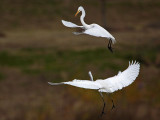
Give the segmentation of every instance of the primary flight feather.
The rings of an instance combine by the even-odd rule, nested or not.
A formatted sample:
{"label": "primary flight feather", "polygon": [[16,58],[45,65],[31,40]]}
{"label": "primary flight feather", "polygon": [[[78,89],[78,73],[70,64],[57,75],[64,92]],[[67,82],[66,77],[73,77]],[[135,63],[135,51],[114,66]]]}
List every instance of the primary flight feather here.
{"label": "primary flight feather", "polygon": [[99,79],[95,81],[85,80],[79,80],[75,79],[72,81],[59,83],[55,83],[47,82],[51,85],[56,85],[65,84],[74,86],[87,89],[96,89],[100,92],[104,92],[111,93],[118,90],[122,89],[122,88],[127,86],[131,84],[137,77],[139,73],[140,68],[140,64],[139,63],[135,61],[130,64],[129,65],[127,69],[122,72],[120,72],[116,75],[112,77],[105,79]]}
{"label": "primary flight feather", "polygon": [[83,34],[86,34],[97,37],[103,37],[108,39],[109,40],[108,47],[111,52],[112,52],[112,48],[111,46],[113,42],[113,45],[116,41],[114,37],[105,29],[99,25],[97,24],[91,24],[89,25],[84,22],[85,12],[84,8],[81,6],[78,8],[77,14],[76,12],[75,16],[80,12],[82,12],[82,14],[80,18],[80,20],[82,24],[82,26],[79,26],[71,22],[70,22],[63,20],[62,21],[63,25],[67,27],[76,28],[81,28],[82,30],[82,32],[72,32],[76,35]]}
{"label": "primary flight feather", "polygon": [[[122,89],[122,88],[127,86],[134,82],[134,81],[137,77],[139,74],[140,69],[140,65],[139,63],[135,61],[134,63],[132,60],[131,64],[129,61],[129,65],[127,69],[122,72],[120,70],[118,74],[112,77],[105,79],[98,79],[95,81],[93,81],[93,77],[90,71],[89,74],[91,80],[79,80],[75,79],[72,81],[57,83],[47,82],[51,85],[60,85],[65,84],[70,85],[81,88],[90,89],[98,90],[102,98],[104,104],[103,107],[101,115],[105,114],[104,113],[105,103],[102,92],[111,93],[113,93],[115,91]],[[113,100],[112,101],[112,109],[116,107],[115,106]]]}

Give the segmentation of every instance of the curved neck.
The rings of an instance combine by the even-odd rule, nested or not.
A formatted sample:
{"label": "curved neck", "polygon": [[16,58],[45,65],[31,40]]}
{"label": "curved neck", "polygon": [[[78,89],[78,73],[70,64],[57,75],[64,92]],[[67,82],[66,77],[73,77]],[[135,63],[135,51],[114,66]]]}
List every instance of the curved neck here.
{"label": "curved neck", "polygon": [[80,20],[83,26],[87,29],[88,27],[88,25],[84,22],[85,12],[86,11],[82,10],[82,16],[81,14]]}

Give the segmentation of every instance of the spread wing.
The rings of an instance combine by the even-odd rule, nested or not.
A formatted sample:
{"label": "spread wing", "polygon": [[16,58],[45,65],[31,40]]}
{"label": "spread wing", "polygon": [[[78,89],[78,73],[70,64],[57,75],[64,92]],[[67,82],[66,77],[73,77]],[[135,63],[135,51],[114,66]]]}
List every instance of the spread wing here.
{"label": "spread wing", "polygon": [[83,32],[85,34],[87,34],[93,36],[100,37],[104,37],[112,40],[113,43],[117,42],[116,41],[114,37],[106,30],[102,27],[97,24],[93,24],[92,23],[93,27],[88,29]]}
{"label": "spread wing", "polygon": [[99,89],[101,86],[93,81],[85,80],[76,80],[76,79],[72,81],[57,83],[55,83],[47,82],[51,85],[59,85],[64,84],[71,85],[77,87],[88,89]]}
{"label": "spread wing", "polygon": [[62,21],[63,25],[67,27],[75,28],[78,27],[83,28],[83,26],[79,26],[71,22],[70,22],[63,20]]}
{"label": "spread wing", "polygon": [[108,85],[107,86],[107,91],[105,92],[112,92],[122,89],[122,88],[127,86],[131,84],[136,79],[139,74],[140,66],[141,65],[137,62],[135,61],[133,64],[133,60],[131,64],[129,64],[128,68],[124,71],[123,72],[119,72],[118,75],[115,76],[104,80],[104,84]]}

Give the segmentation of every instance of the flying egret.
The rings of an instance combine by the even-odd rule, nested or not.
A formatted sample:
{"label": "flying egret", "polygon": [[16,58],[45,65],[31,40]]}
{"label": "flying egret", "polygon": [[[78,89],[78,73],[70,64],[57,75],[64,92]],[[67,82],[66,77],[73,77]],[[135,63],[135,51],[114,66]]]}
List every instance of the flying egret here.
{"label": "flying egret", "polygon": [[[103,116],[105,105],[105,103],[102,92],[111,93],[112,93],[123,88],[124,87],[125,87],[131,84],[137,77],[139,73],[140,68],[140,64],[139,63],[135,61],[134,63],[132,60],[131,64],[129,61],[129,65],[127,69],[122,72],[120,70],[118,74],[112,77],[105,79],[98,79],[95,81],[93,81],[93,77],[90,71],[89,74],[91,80],[79,80],[75,79],[72,81],[57,83],[47,82],[51,85],[60,85],[64,84],[71,85],[77,87],[88,89],[91,89],[98,90],[102,98],[104,105],[103,104],[102,114]],[[114,108],[114,104],[112,99],[112,104],[113,104],[112,108]]]}
{"label": "flying egret", "polygon": [[76,17],[78,13],[81,12],[82,12],[82,14],[80,18],[80,20],[82,24],[82,26],[79,26],[71,22],[70,22],[63,20],[62,21],[63,25],[67,27],[76,28],[81,28],[82,30],[82,32],[72,32],[76,35],[83,34],[86,34],[97,37],[104,37],[108,39],[109,41],[108,45],[108,49],[112,52],[113,52],[112,49],[111,44],[112,46],[112,42],[114,44],[116,41],[114,37],[106,30],[104,28],[97,24],[91,24],[89,25],[84,22],[85,12],[84,8],[83,8],[81,5],[78,9],[77,13],[75,15]]}

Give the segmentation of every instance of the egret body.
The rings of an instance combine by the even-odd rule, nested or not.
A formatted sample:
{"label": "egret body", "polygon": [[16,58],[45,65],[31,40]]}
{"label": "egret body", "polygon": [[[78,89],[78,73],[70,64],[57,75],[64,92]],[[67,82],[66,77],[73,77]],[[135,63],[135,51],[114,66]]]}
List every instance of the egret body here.
{"label": "egret body", "polygon": [[[139,63],[135,61],[135,62],[132,61],[129,65],[127,69],[122,72],[120,70],[118,74],[112,77],[105,79],[98,79],[95,81],[93,81],[93,77],[90,71],[89,74],[91,80],[79,80],[75,79],[72,81],[57,83],[55,83],[47,82],[51,85],[59,85],[64,84],[71,85],[77,87],[88,89],[98,90],[99,91],[104,103],[104,108],[103,106],[102,115],[104,112],[105,103],[103,97],[102,92],[108,93],[112,93],[123,88],[124,87],[125,87],[131,84],[137,77],[139,75],[140,65]],[[113,109],[114,105],[113,100],[112,99],[113,106],[112,107]]]}
{"label": "egret body", "polygon": [[79,26],[71,22],[66,21],[62,20],[63,25],[67,27],[76,28],[81,28],[82,30],[82,32],[73,32],[75,35],[86,34],[97,37],[103,37],[108,39],[109,41],[108,45],[108,49],[112,52],[113,52],[112,49],[111,44],[112,46],[112,42],[114,44],[116,41],[114,37],[105,29],[99,25],[97,24],[91,24],[89,25],[85,23],[84,18],[86,14],[85,15],[85,11],[83,7],[81,5],[78,9],[77,13],[75,15],[76,17],[78,13],[82,12],[82,15],[80,16],[80,20],[82,24],[82,26]]}

